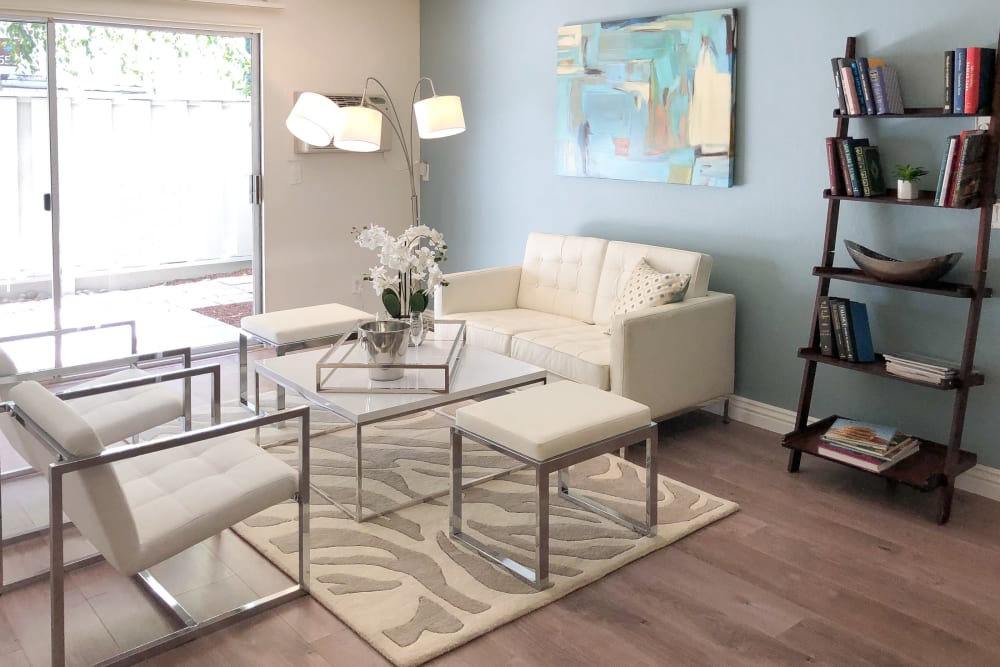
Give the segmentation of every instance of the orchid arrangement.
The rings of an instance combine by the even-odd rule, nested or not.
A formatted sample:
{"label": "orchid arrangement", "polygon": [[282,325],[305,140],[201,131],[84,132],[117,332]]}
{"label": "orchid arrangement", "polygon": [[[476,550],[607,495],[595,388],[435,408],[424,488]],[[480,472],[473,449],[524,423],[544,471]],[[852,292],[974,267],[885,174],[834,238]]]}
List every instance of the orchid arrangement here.
{"label": "orchid arrangement", "polygon": [[364,275],[364,279],[371,282],[387,311],[393,317],[407,317],[410,313],[421,312],[428,308],[430,294],[437,285],[448,285],[438,264],[446,259],[447,246],[441,233],[425,225],[410,226],[397,236],[391,236],[385,228],[375,225],[352,229],[357,246],[379,252],[379,265],[373,267]]}

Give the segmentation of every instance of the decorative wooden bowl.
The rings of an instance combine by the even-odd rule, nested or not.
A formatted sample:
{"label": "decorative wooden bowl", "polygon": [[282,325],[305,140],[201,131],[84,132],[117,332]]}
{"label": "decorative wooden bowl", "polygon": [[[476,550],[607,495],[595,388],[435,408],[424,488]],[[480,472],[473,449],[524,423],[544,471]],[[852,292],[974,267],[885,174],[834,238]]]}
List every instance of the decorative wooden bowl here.
{"label": "decorative wooden bowl", "polygon": [[844,240],[845,245],[849,254],[862,271],[872,277],[883,282],[913,284],[919,284],[937,281],[951,270],[963,255],[960,251],[941,256],[918,260],[904,261],[882,255],[850,240]]}

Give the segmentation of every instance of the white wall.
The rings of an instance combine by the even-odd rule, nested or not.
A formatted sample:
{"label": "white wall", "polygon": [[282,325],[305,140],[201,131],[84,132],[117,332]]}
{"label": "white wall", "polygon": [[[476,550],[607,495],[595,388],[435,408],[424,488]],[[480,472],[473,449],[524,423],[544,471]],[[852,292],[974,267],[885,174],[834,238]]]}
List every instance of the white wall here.
{"label": "white wall", "polygon": [[[399,229],[409,220],[409,196],[405,166],[399,149],[385,154],[295,155],[284,122],[295,91],[358,92],[366,75],[377,76],[387,85],[402,114],[408,114],[408,97],[419,74],[419,0],[381,0],[372,3],[347,0],[287,0],[285,9],[249,8],[174,0],[0,0],[0,18],[80,16],[185,25],[252,27],[262,30],[263,54],[264,263],[265,309],[270,310],[335,301],[374,309],[376,300],[367,288],[361,297],[351,294],[353,279],[373,262],[373,255],[353,245],[350,228],[374,222]],[[302,184],[289,185],[290,161],[300,161]]]}

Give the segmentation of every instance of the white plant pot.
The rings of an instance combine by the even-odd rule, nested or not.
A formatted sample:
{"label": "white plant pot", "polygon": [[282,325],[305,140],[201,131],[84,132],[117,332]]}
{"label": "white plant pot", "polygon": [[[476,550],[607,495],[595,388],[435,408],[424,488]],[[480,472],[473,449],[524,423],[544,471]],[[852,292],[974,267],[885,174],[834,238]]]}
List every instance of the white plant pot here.
{"label": "white plant pot", "polygon": [[914,200],[919,198],[919,190],[916,181],[909,181],[897,180],[897,198],[901,200]]}

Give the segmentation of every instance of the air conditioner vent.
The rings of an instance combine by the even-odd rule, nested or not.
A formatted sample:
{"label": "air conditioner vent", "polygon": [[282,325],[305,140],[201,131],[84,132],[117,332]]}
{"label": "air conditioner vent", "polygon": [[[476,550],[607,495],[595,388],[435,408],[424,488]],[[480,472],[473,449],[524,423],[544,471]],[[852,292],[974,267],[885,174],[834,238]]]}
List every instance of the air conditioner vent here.
{"label": "air conditioner vent", "polygon": [[[299,154],[344,153],[350,152],[334,147],[332,142],[326,146],[319,147],[308,144],[298,139],[294,139],[294,153]],[[363,96],[356,94],[346,94],[320,93],[335,102],[339,106],[360,106]],[[382,126],[381,149],[377,152],[385,152],[391,150],[392,144],[392,130],[388,123],[383,120]],[[366,104],[376,107],[384,111],[388,111],[388,105],[385,97],[368,95]],[[295,93],[293,104],[298,97],[300,93]]]}

